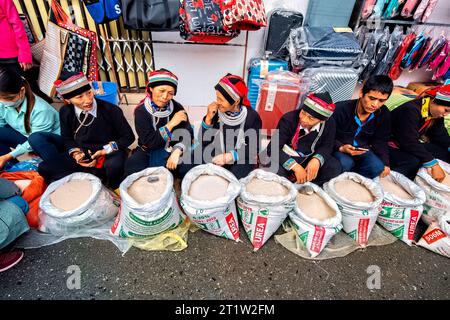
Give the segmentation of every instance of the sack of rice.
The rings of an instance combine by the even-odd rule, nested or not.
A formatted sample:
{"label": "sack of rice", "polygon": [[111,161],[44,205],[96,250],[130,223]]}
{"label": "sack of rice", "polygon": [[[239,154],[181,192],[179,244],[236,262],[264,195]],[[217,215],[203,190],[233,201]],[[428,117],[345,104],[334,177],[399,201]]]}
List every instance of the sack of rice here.
{"label": "sack of rice", "polygon": [[241,187],[236,177],[230,172],[222,167],[211,164],[206,164],[194,167],[186,174],[182,182],[181,189],[182,192],[180,202],[186,214],[193,223],[203,230],[218,236],[237,241],[239,240],[239,228],[235,203],[235,199],[240,193]]}
{"label": "sack of rice", "polygon": [[377,222],[399,239],[411,246],[412,245],[417,224],[422,214],[423,209],[423,205],[426,199],[425,192],[416,184],[401,174],[393,171],[391,171],[390,175],[384,178],[378,178],[374,181],[379,181],[384,194],[384,198],[382,202],[382,210],[379,215]]}
{"label": "sack of rice", "polygon": [[433,221],[428,228],[417,244],[432,251],[444,256],[450,258],[450,213],[448,212],[445,214],[440,216],[437,221]]}
{"label": "sack of rice", "polygon": [[307,249],[311,257],[317,257],[335,234],[337,234],[342,228],[342,216],[336,204],[321,188],[314,184],[310,183],[306,183],[301,185],[295,184],[294,186],[298,191],[296,198],[296,203],[294,211],[289,212],[289,216],[300,241]]}
{"label": "sack of rice", "polygon": [[93,175],[86,173],[74,173],[50,184],[42,196],[39,205],[39,230],[45,232],[55,235],[67,235],[77,231],[91,228],[99,226],[111,220],[116,216],[118,209],[111,194],[106,188],[102,186],[100,179]]}
{"label": "sack of rice", "polygon": [[245,178],[240,179],[242,190],[240,195],[237,199],[237,204],[240,217],[246,232],[253,246],[255,251],[261,248],[268,239],[275,233],[287,216],[290,211],[294,209],[297,191],[290,181],[273,173],[259,169],[255,169]]}
{"label": "sack of rice", "polygon": [[446,175],[444,181],[440,183],[433,179],[431,175],[428,172],[426,168],[421,168],[416,176],[415,181],[425,192],[426,196],[426,201],[424,204],[422,219],[425,223],[429,224],[433,221],[435,221],[442,215],[450,211],[450,165],[444,161],[438,160],[439,163]]}
{"label": "sack of rice", "polygon": [[129,176],[120,184],[119,188],[122,201],[120,211],[114,224],[111,229],[111,233],[122,237],[143,238],[156,235],[167,230],[175,228],[183,222],[184,218],[178,205],[173,185],[173,176],[165,167],[154,167],[145,169]]}
{"label": "sack of rice", "polygon": [[383,199],[383,193],[380,186],[373,181],[353,172],[346,172],[324,184],[324,190],[335,201],[342,214],[344,231],[362,247],[366,247],[372,229],[376,222],[378,215],[381,210],[381,203]]}

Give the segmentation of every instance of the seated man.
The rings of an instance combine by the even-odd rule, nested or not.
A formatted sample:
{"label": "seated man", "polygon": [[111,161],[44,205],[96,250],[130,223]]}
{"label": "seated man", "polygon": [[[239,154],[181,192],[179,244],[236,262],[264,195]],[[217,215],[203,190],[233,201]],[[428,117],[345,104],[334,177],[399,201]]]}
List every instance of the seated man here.
{"label": "seated man", "polygon": [[[334,119],[330,118],[335,108],[335,107],[328,92],[315,94],[310,93],[305,100],[301,109],[292,111],[285,114],[279,121],[275,135],[272,135],[272,139],[267,149],[273,167],[275,161],[279,163],[278,168],[278,174],[300,184],[311,182],[321,185],[340,174],[341,170],[339,162],[331,156],[333,150],[335,133],[336,129]],[[274,153],[278,153],[279,159],[277,160],[277,155]]]}
{"label": "seated man", "polygon": [[440,159],[448,163],[450,162],[450,138],[444,124],[444,117],[450,113],[450,84],[425,91],[424,96],[403,104],[392,111],[392,133],[389,150],[392,167],[392,169],[399,172],[413,180],[416,176],[418,169],[422,166],[429,168],[430,173],[434,179],[440,182],[445,178],[445,173],[439,165],[436,159]]}
{"label": "seated man", "polygon": [[353,171],[373,180],[376,176],[386,177],[390,172],[388,146],[388,141],[390,133],[390,113],[388,109],[384,104],[389,97],[393,89],[393,82],[389,77],[382,75],[368,77],[359,95],[359,99],[343,101],[336,103],[336,109],[333,116],[336,122],[336,134],[335,151],[334,156],[340,161],[343,172]]}
{"label": "seated man", "polygon": [[49,133],[35,133],[30,136],[30,145],[39,153],[40,149],[45,148],[47,156],[39,166],[38,173],[43,176],[47,183],[60,179],[75,172],[84,172],[96,175],[102,179],[106,186],[116,190],[122,180],[124,164],[127,154],[127,147],[132,144],[135,138],[132,130],[119,107],[108,102],[94,98],[94,92],[86,77],[82,73],[72,76],[64,81],[58,81],[56,89],[66,104],[60,109],[61,136]]}

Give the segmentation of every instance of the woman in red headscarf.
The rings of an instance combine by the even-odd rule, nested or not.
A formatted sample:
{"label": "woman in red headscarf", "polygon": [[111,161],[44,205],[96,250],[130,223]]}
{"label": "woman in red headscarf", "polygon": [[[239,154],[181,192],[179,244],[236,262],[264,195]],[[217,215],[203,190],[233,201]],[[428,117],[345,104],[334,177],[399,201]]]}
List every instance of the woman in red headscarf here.
{"label": "woman in red headscarf", "polygon": [[[247,95],[248,89],[244,81],[241,77],[227,73],[215,86],[216,94],[216,101],[209,104],[206,115],[204,116],[201,129],[201,141],[203,157],[203,163],[213,163],[229,170],[238,178],[246,177],[249,172],[256,168],[257,164],[259,148],[259,135],[262,124],[261,120],[257,112],[251,108]],[[194,163],[197,158],[198,150],[194,150]]]}
{"label": "woman in red headscarf", "polygon": [[419,168],[423,166],[427,168],[434,179],[439,182],[443,181],[446,175],[436,159],[442,160],[446,162],[450,162],[450,138],[444,124],[444,117],[450,113],[450,85],[445,85],[428,90],[419,98],[406,103],[398,107],[391,112],[391,120],[392,126],[391,139],[389,143],[389,152],[391,165],[391,169],[403,174],[413,180]]}

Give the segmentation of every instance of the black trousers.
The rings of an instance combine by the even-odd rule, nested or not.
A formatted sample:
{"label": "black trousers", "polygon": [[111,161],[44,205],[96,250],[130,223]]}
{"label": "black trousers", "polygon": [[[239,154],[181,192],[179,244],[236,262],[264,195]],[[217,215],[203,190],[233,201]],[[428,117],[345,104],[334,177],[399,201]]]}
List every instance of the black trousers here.
{"label": "black trousers", "polygon": [[[411,154],[403,150],[390,147],[389,148],[390,161],[391,169],[404,175],[413,181],[418,171],[422,165],[422,162],[418,158]],[[427,150],[436,158],[449,163],[450,161],[450,154],[448,150],[431,142],[424,145]]]}
{"label": "black trousers", "polygon": [[47,183],[53,182],[73,173],[78,172],[89,173],[99,177],[106,186],[112,189],[117,189],[122,181],[124,164],[127,156],[127,152],[120,150],[108,155],[107,154],[104,164],[102,168],[88,168],[81,166],[75,162],[76,161],[66,153],[61,153],[59,157],[44,161],[39,165],[38,170],[39,174],[43,177]]}
{"label": "black trousers", "polygon": [[[319,169],[317,177],[312,182],[320,186],[332,179],[338,176],[342,172],[342,168],[340,162],[336,158],[329,156],[325,161],[323,165]],[[279,167],[278,175],[285,177],[294,182],[295,182],[295,174],[291,171],[286,170],[281,164]],[[310,157],[302,163],[302,167],[306,168],[307,164],[312,159]]]}

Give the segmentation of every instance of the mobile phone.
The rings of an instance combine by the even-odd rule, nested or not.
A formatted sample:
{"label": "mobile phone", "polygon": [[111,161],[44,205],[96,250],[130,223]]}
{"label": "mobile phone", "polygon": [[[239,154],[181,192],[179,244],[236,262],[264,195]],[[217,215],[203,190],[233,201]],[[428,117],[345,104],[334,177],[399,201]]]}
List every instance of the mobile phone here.
{"label": "mobile phone", "polygon": [[354,147],[356,151],[369,151],[369,149],[365,148],[358,147]]}
{"label": "mobile phone", "polygon": [[93,160],[89,151],[90,150],[85,150],[83,151],[84,155],[83,158],[79,161],[81,162],[88,163],[93,161]]}

